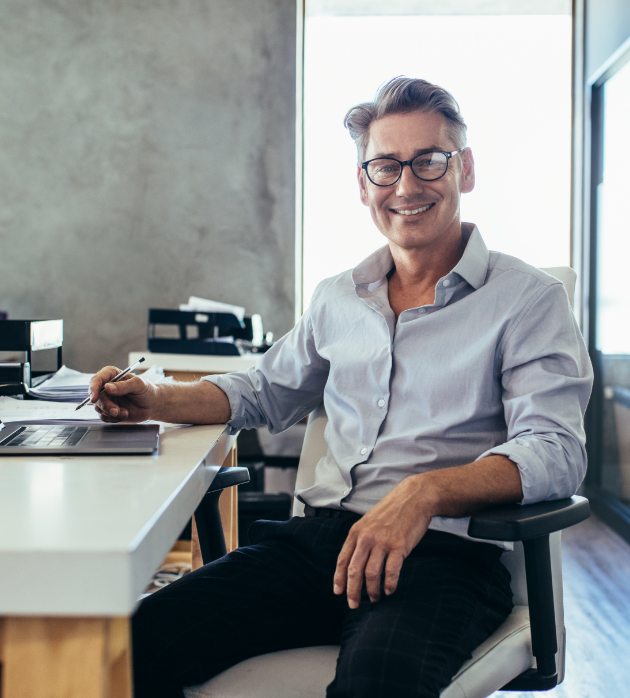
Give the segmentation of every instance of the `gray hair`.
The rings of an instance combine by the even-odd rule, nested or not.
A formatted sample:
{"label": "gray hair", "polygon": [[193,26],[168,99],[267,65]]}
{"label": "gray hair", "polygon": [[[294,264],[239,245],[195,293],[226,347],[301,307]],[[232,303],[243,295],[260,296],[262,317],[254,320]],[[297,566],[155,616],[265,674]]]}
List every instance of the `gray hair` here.
{"label": "gray hair", "polygon": [[461,114],[458,103],[449,92],[442,88],[422,79],[415,79],[398,76],[380,87],[373,102],[362,103],[350,109],[344,119],[344,125],[348,130],[357,147],[359,161],[363,160],[368,145],[370,127],[373,122],[388,115],[418,111],[426,113],[440,113],[445,117],[448,134],[458,150],[466,146],[466,125]]}

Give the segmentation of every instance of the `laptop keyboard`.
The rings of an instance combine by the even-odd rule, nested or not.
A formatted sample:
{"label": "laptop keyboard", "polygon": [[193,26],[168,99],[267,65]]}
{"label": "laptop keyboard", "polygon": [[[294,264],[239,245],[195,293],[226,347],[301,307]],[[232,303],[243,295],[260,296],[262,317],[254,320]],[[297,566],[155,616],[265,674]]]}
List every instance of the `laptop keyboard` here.
{"label": "laptop keyboard", "polygon": [[26,427],[21,427],[7,439],[0,442],[0,447],[14,447],[18,446],[28,448],[28,447],[47,448],[63,447],[65,448],[77,445],[85,435],[90,427],[58,426],[28,426]]}

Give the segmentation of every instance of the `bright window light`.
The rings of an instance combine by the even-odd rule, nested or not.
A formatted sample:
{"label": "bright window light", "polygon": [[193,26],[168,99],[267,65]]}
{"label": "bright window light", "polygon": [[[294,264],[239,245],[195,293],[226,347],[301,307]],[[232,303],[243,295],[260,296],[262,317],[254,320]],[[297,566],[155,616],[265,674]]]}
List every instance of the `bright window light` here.
{"label": "bright window light", "polygon": [[[566,15],[409,16],[306,16],[305,35],[304,114],[304,200],[303,297],[306,308],[317,284],[323,279],[350,269],[385,242],[359,198],[356,174],[357,154],[352,140],[343,125],[343,118],[350,106],[373,99],[379,85],[398,75],[424,78],[449,90],[459,103],[468,127],[468,143],[475,157],[477,182],[474,192],[462,196],[462,220],[476,223],[489,248],[511,254],[539,267],[568,265],[570,260],[571,88],[571,17]],[[336,182],[330,182],[322,154],[332,154],[347,160],[347,167]]]}
{"label": "bright window light", "polygon": [[627,64],[604,84],[604,124],[603,181],[598,188],[598,207],[599,211],[598,234],[598,305],[597,324],[598,348],[605,354],[630,354],[630,296],[627,283],[627,261],[630,254],[630,234],[626,206],[630,182],[630,175],[628,171],[628,160],[624,145],[627,139],[628,117],[630,110],[630,64]]}

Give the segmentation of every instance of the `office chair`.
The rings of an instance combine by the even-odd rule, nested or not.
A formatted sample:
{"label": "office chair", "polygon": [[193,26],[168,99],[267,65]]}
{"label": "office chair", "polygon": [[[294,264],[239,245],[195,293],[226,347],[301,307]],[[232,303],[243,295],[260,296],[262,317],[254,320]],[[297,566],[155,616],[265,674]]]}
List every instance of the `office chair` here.
{"label": "office chair", "polygon": [[[588,500],[575,496],[567,499],[521,506],[516,503],[493,508],[471,517],[468,533],[477,539],[514,541],[514,551],[504,552],[502,560],[511,573],[515,608],[504,623],[474,651],[441,694],[441,698],[485,698],[497,690],[514,691],[539,691],[551,689],[564,680],[565,634],[563,610],[560,531],[587,518],[590,514]],[[250,658],[228,669],[202,685],[185,689],[186,698],[324,698],[327,686],[334,678],[339,646],[320,646],[281,651]],[[322,404],[310,416],[297,475],[296,490],[313,485],[315,466],[328,449],[323,434],[328,419]],[[571,302],[575,285],[575,271],[565,267],[544,270],[563,281]],[[303,504],[294,500],[293,515],[303,515]],[[202,548],[204,563],[214,558]],[[223,535],[219,526],[215,533]]]}

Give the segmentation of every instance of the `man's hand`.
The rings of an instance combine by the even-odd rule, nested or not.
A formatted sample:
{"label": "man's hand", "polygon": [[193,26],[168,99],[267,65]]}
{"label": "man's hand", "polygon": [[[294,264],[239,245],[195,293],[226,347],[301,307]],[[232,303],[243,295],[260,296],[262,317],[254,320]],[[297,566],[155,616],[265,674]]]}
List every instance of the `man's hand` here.
{"label": "man's hand", "polygon": [[359,605],[364,578],[370,600],[375,603],[380,597],[382,575],[385,570],[384,589],[386,595],[392,595],[396,589],[403,562],[425,534],[433,517],[438,516],[457,518],[469,516],[492,505],[519,501],[524,497],[518,467],[504,455],[491,455],[471,463],[407,477],[394,488],[352,527],[338,558],[334,579],[334,594],[342,594],[346,590],[349,607],[355,610]]}
{"label": "man's hand", "polygon": [[[143,381],[140,377],[128,374],[119,381],[115,383],[108,382],[121,372],[117,367],[109,366],[102,369],[92,378],[89,388],[90,399],[103,421],[108,422],[118,422],[123,421],[140,422],[152,418],[152,412],[157,400],[157,389],[153,384]],[[102,386],[106,389],[101,393]]]}
{"label": "man's hand", "polygon": [[[136,376],[128,374],[119,381],[114,383],[108,382],[120,373],[119,369],[111,366],[102,369],[92,378],[89,389],[91,402],[95,404],[95,408],[104,422],[115,422],[126,421],[137,422],[149,419],[180,424],[223,424],[229,421],[231,414],[229,401],[225,393],[215,385],[205,380],[157,385],[147,382]],[[105,385],[104,392],[100,392]]]}
{"label": "man's hand", "polygon": [[341,594],[347,589],[348,604],[353,610],[359,606],[364,577],[370,601],[375,602],[380,599],[382,574],[385,568],[384,592],[390,596],[396,589],[403,562],[427,531],[433,514],[427,492],[423,486],[422,476],[410,476],[400,483],[358,521],[352,527],[338,558],[334,581],[334,594]]}

